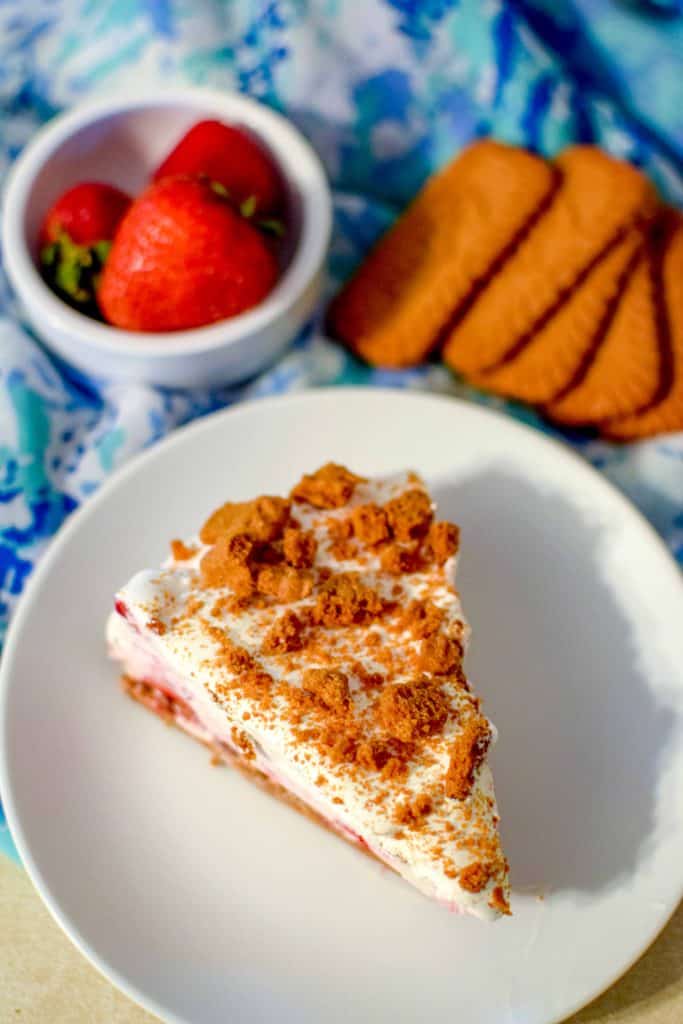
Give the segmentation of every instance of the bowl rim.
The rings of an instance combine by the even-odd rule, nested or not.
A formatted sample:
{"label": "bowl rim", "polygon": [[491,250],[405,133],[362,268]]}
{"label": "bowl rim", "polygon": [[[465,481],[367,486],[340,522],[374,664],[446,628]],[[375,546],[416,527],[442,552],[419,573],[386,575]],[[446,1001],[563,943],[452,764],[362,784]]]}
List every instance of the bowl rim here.
{"label": "bowl rim", "polygon": [[[47,122],[28,143],[11,168],[3,191],[2,236],[4,260],[10,280],[23,303],[49,327],[71,336],[74,343],[120,356],[166,359],[229,347],[268,327],[296,304],[319,272],[327,251],[332,229],[332,202],[329,184],[321,160],[301,132],[288,119],[258,101],[234,91],[184,86],[165,89],[146,89],[138,93],[120,92],[114,97],[96,97],[80,103]],[[173,332],[130,331],[97,321],[70,307],[47,287],[36,267],[24,235],[24,218],[35,181],[45,164],[72,135],[108,116],[154,107],[200,107],[206,116],[241,119],[267,142],[286,178],[281,154],[287,150],[287,164],[297,166],[289,180],[307,185],[301,190],[302,214],[301,233],[290,261],[281,278],[262,302],[241,314],[205,326]]]}

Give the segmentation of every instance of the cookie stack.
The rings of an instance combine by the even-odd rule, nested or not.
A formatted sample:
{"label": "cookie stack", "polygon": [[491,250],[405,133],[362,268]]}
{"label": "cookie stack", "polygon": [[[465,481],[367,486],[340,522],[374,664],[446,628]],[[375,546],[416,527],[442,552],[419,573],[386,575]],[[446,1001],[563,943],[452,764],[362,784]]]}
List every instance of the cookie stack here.
{"label": "cookie stack", "polygon": [[386,367],[409,367],[440,351],[446,363],[479,387],[539,406],[552,420],[566,425],[598,427],[604,435],[622,441],[683,428],[683,214],[662,206],[651,184],[637,169],[591,146],[571,146],[553,164],[521,149],[486,139],[474,144],[429,181],[400,219],[382,238],[330,307],[330,330],[370,364]]}

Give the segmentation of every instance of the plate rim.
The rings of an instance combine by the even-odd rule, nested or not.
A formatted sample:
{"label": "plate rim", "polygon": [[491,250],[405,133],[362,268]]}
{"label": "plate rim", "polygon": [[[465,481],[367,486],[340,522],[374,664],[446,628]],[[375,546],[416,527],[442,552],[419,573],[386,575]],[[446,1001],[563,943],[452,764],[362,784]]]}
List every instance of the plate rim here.
{"label": "plate rim", "polygon": [[[252,414],[255,408],[268,409],[350,395],[371,401],[388,399],[419,403],[455,405],[483,419],[495,419],[506,429],[520,434],[572,463],[640,528],[655,547],[683,591],[683,574],[663,539],[648,519],[621,490],[569,445],[529,424],[518,421],[502,410],[479,404],[462,397],[396,387],[333,386],[307,388],[277,395],[255,396],[207,414],[173,429],[168,435],[134,455],[105,479],[96,492],[80,504],[48,542],[47,548],[32,572],[10,622],[0,664],[0,792],[8,826],[20,856],[21,863],[39,897],[56,923],[74,946],[99,973],[141,1008],[172,1024],[190,1024],[188,1020],[148,995],[125,977],[85,939],[76,923],[61,909],[58,898],[41,872],[26,840],[10,783],[10,768],[5,739],[8,727],[8,711],[13,666],[26,620],[46,578],[71,536],[79,530],[81,522],[108,500],[109,494],[158,456],[159,452],[183,444],[189,436],[214,429],[219,420]],[[567,1008],[560,1017],[549,1018],[545,1024],[560,1024],[598,998],[624,976],[654,943],[676,912],[683,898],[683,869],[676,899],[639,944],[633,955],[592,992]]]}

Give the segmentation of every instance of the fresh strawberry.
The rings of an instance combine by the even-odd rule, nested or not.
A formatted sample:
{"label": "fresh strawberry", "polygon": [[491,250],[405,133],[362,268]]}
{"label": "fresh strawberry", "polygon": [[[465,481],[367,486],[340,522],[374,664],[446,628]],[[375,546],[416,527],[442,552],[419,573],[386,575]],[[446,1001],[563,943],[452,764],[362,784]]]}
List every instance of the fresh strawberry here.
{"label": "fresh strawberry", "polygon": [[130,197],[120,190],[108,184],[89,182],[78,185],[65,192],[50,209],[42,225],[39,238],[41,268],[49,286],[68,302],[84,311],[97,315],[97,309],[94,298],[98,280],[118,224],[131,202]]}
{"label": "fresh strawberry", "polygon": [[41,246],[58,241],[62,233],[66,233],[73,242],[79,245],[91,245],[101,241],[111,241],[120,220],[130,204],[130,197],[117,188],[108,184],[93,182],[86,182],[75,186],[64,193],[50,209],[42,225],[40,239]]}
{"label": "fresh strawberry", "polygon": [[194,125],[179,142],[154,173],[153,180],[158,181],[169,175],[204,175],[223,186],[235,204],[242,207],[245,215],[267,215],[281,211],[284,203],[284,194],[281,176],[277,167],[267,152],[252,136],[241,129],[212,120],[205,120]]}
{"label": "fresh strawberry", "polygon": [[261,233],[239,214],[223,194],[205,179],[177,176],[165,178],[149,186],[132,205],[120,224],[101,279],[98,300],[104,316],[110,323],[125,329],[156,332],[194,328],[236,315],[260,302],[274,286],[278,275],[277,262]]}

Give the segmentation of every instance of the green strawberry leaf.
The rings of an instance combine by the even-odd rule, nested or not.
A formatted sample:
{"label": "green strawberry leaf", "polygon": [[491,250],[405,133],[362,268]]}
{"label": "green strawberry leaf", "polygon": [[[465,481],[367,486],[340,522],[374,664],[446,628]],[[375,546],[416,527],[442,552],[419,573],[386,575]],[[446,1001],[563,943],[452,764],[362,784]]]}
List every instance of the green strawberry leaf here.
{"label": "green strawberry leaf", "polygon": [[43,247],[40,253],[41,264],[45,267],[53,266],[58,256],[59,247],[57,243],[52,243]]}
{"label": "green strawberry leaf", "polygon": [[283,238],[286,232],[285,225],[280,219],[274,218],[266,218],[257,221],[257,226],[263,231],[273,235],[278,238]]}
{"label": "green strawberry leaf", "polygon": [[49,287],[70,305],[92,316],[100,317],[96,302],[96,296],[100,275],[112,245],[110,240],[101,240],[89,246],[76,244],[66,232],[60,232],[56,241],[44,247],[39,254],[43,276]]}
{"label": "green strawberry leaf", "polygon": [[224,198],[230,198],[230,193],[226,187],[219,182],[212,179],[209,184],[211,189],[218,195]]}
{"label": "green strawberry leaf", "polygon": [[252,217],[256,210],[257,200],[254,195],[251,195],[240,204],[240,212],[243,217],[248,218]]}
{"label": "green strawberry leaf", "polygon": [[112,240],[101,240],[92,244],[91,248],[97,257],[102,267],[109,255],[112,245]]}

